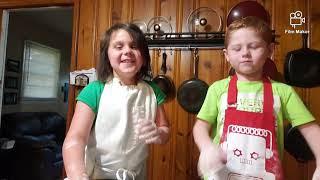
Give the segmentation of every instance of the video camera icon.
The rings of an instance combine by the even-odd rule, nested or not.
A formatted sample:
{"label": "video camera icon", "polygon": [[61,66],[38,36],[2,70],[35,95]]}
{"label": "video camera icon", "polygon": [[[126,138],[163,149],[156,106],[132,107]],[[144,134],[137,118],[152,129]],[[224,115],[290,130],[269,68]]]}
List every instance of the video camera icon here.
{"label": "video camera icon", "polygon": [[290,24],[294,29],[296,25],[297,26],[304,24],[302,23],[305,23],[305,17],[302,17],[302,13],[301,11],[297,11],[293,13],[290,13]]}

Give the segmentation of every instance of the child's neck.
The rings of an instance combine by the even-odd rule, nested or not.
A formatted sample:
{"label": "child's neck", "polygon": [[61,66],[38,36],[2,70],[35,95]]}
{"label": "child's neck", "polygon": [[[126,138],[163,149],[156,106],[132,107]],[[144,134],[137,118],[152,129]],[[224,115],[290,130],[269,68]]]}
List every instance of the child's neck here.
{"label": "child's neck", "polygon": [[114,73],[114,77],[119,79],[122,86],[123,84],[124,86],[131,85],[136,85],[137,83],[137,79],[135,78],[130,78],[122,77],[122,78],[119,76],[115,74]]}
{"label": "child's neck", "polygon": [[258,74],[250,75],[245,75],[236,73],[237,75],[238,80],[241,81],[261,81],[263,76],[262,74],[256,75]]}

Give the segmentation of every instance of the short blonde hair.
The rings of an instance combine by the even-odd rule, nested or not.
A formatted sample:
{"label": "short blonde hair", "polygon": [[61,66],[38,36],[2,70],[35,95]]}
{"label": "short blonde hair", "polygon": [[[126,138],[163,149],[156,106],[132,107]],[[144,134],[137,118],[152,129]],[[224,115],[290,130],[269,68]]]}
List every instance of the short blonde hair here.
{"label": "short blonde hair", "polygon": [[260,33],[264,41],[268,44],[270,44],[273,40],[273,36],[272,31],[270,27],[266,22],[261,19],[257,17],[252,16],[248,16],[248,17],[238,19],[234,21],[228,26],[225,36],[225,49],[228,46],[231,34],[235,31],[244,28],[251,28],[255,29],[258,33]]}

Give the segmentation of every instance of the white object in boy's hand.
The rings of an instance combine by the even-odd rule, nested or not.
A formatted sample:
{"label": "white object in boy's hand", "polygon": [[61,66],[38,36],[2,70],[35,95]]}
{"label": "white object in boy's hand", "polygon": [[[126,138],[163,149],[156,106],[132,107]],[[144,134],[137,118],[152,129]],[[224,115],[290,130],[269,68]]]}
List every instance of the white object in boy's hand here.
{"label": "white object in boy's hand", "polygon": [[227,169],[227,167],[225,166],[224,166],[220,167],[220,168],[210,172],[205,176],[207,176],[207,180],[221,180],[226,179],[226,175],[228,174]]}
{"label": "white object in boy's hand", "polygon": [[210,145],[202,150],[201,150],[198,163],[198,173],[200,176],[204,176],[209,174],[212,172],[216,172],[223,168],[225,166],[226,162],[226,155],[222,150],[221,148],[213,144]]}

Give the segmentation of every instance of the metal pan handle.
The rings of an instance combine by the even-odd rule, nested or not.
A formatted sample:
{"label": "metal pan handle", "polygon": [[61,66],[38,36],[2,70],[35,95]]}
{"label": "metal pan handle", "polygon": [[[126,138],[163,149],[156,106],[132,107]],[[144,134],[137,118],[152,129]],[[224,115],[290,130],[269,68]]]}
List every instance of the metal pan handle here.
{"label": "metal pan handle", "polygon": [[167,70],[166,62],[167,56],[166,52],[163,52],[162,57],[162,61],[161,70],[163,74],[166,74]]}
{"label": "metal pan handle", "polygon": [[198,78],[198,71],[199,57],[198,50],[196,47],[193,52],[194,54],[193,58],[194,62],[194,70],[193,68],[194,72],[194,77],[197,78]]}

